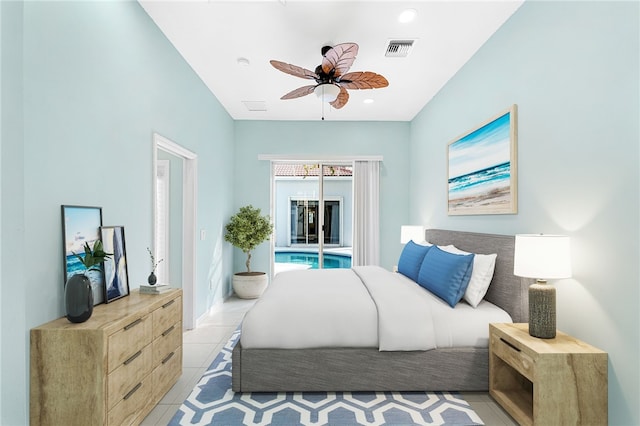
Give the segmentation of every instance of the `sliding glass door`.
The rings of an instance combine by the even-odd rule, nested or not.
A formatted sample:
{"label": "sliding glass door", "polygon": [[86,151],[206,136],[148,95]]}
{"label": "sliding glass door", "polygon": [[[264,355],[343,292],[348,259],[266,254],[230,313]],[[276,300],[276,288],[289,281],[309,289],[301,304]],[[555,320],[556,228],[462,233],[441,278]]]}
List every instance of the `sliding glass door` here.
{"label": "sliding glass door", "polygon": [[332,267],[330,268],[351,267],[352,231],[352,167],[351,163],[339,164],[274,163],[274,221],[276,229],[275,254],[275,272],[288,269]]}

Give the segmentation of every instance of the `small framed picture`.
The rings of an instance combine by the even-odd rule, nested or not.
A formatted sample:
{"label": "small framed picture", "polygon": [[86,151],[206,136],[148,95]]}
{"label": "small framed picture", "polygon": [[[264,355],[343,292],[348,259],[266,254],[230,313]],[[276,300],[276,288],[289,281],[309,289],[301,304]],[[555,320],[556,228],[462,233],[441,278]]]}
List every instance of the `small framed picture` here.
{"label": "small framed picture", "polygon": [[105,300],[107,304],[118,299],[129,295],[128,271],[127,267],[126,254],[125,235],[123,226],[101,226],[100,231],[104,251],[108,253],[112,253],[112,256],[104,262],[105,292]]}
{"label": "small framed picture", "polygon": [[64,282],[64,286],[70,277],[77,274],[85,273],[90,280],[92,289],[94,306],[104,302],[104,280],[103,271],[97,270],[86,271],[85,267],[75,254],[84,257],[84,247],[86,242],[92,248],[95,242],[100,239],[100,228],[102,225],[102,211],[101,207],[80,206],[70,205],[61,205],[63,237],[63,248]]}

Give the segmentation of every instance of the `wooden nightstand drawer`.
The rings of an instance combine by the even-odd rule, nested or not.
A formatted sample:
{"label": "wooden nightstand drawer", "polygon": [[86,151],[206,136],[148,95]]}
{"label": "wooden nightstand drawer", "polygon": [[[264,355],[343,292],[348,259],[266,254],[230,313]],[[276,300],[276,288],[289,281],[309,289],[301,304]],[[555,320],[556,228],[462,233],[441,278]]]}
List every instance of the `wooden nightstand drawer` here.
{"label": "wooden nightstand drawer", "polygon": [[535,361],[525,353],[523,351],[518,342],[512,342],[504,338],[493,335],[491,337],[491,349],[494,354],[502,359],[524,376],[529,380],[533,380],[534,365]]}

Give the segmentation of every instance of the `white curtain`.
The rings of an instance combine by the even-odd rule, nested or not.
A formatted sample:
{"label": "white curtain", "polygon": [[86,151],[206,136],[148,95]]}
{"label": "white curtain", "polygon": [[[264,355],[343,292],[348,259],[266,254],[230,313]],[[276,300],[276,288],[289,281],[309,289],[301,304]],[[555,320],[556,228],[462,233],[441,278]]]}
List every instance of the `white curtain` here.
{"label": "white curtain", "polygon": [[375,265],[379,264],[379,181],[379,161],[355,161],[353,177],[354,198],[353,245],[352,266]]}

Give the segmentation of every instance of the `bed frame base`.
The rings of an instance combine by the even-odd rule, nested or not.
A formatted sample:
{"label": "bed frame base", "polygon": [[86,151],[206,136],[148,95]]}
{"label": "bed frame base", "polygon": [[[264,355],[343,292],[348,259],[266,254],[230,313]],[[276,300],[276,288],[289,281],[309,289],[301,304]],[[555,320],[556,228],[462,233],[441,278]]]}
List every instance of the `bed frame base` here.
{"label": "bed frame base", "polygon": [[232,391],[239,392],[335,391],[383,391],[388,390],[403,391],[488,391],[488,348],[461,348],[403,352],[382,352],[375,348],[341,348],[284,350],[280,349],[243,349],[239,341],[233,350],[232,365]]}

